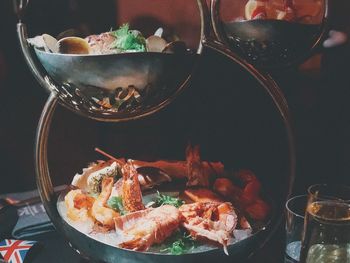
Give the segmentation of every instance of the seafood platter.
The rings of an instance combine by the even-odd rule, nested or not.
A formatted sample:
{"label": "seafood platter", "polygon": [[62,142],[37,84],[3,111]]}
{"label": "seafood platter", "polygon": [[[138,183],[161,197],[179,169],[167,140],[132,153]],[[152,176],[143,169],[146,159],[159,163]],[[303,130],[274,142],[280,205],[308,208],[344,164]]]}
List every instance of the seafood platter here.
{"label": "seafood platter", "polygon": [[[17,30],[19,39],[27,64],[38,81],[50,94],[38,124],[35,151],[36,176],[38,188],[45,209],[56,229],[82,257],[99,262],[203,262],[243,260],[249,257],[267,242],[282,220],[283,205],[293,186],[295,163],[294,138],[288,106],[282,92],[270,76],[243,60],[214,35],[206,0],[197,0],[201,22],[201,37],[196,51],[188,48],[185,42],[174,35],[168,37],[161,26],[149,37],[125,23],[107,32],[84,36],[73,30],[67,30],[54,37],[46,33],[29,38],[23,17],[28,1],[15,5],[19,19]],[[106,124],[104,132],[120,138],[116,146],[103,150],[96,148],[97,159],[86,159],[87,165],[71,172],[66,190],[57,195],[54,191],[48,148],[51,123],[56,109],[59,104],[82,116]]]}
{"label": "seafood platter", "polygon": [[145,37],[140,31],[130,28],[127,22],[115,30],[79,38],[80,33],[73,29],[69,29],[54,37],[48,34],[43,34],[27,40],[28,44],[33,47],[36,55],[41,64],[50,76],[50,86],[60,91],[61,102],[66,107],[95,119],[111,119],[120,121],[139,118],[152,113],[166,106],[187,84],[198,56],[195,50],[190,49],[176,36],[165,36],[161,27],[152,35]]}
{"label": "seafood platter", "polygon": [[249,170],[240,170],[234,173],[228,173],[221,162],[213,162],[201,161],[198,145],[193,147],[189,145],[186,150],[186,161],[170,161],[162,160],[151,162],[121,158],[117,159],[103,152],[102,153],[111,159],[92,163],[80,174],[76,174],[73,179],[69,190],[61,195],[58,201],[57,207],[61,216],[70,226],[92,238],[107,245],[124,249],[168,255],[181,255],[185,253],[198,253],[219,248],[224,254],[229,255],[230,246],[247,238],[263,229],[270,221],[272,214],[272,201],[264,199],[261,184],[253,172]]}

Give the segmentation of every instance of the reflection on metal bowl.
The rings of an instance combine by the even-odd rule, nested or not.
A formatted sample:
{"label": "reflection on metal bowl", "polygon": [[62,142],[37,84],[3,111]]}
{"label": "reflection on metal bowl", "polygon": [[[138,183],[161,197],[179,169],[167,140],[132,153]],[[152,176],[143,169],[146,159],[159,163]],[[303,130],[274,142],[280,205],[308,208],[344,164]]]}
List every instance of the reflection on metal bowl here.
{"label": "reflection on metal bowl", "polygon": [[[284,68],[301,64],[315,52],[317,52],[327,30],[328,16],[328,0],[310,1],[311,0],[290,1],[286,1],[282,4],[283,1],[262,1],[260,6],[257,1],[229,1],[211,0],[211,17],[216,37],[244,59],[256,67],[269,71],[277,71]],[[225,10],[233,10],[230,14]]]}
{"label": "reflection on metal bowl", "polygon": [[191,75],[197,56],[196,54],[189,53],[169,54],[165,53],[145,52],[102,55],[73,55],[50,53],[34,49],[37,57],[49,75],[56,82],[53,86],[57,91],[63,104],[76,112],[95,119],[125,120],[132,119],[147,115],[162,108],[172,101],[176,96],[187,84]]}
{"label": "reflection on metal bowl", "polygon": [[259,67],[266,68],[276,68],[292,64],[301,60],[305,59],[305,54],[309,54],[311,49],[318,43],[319,36],[322,32],[322,26],[318,24],[305,24],[280,20],[249,20],[247,21],[232,22],[223,23],[223,28],[228,42],[231,48],[251,63]]}

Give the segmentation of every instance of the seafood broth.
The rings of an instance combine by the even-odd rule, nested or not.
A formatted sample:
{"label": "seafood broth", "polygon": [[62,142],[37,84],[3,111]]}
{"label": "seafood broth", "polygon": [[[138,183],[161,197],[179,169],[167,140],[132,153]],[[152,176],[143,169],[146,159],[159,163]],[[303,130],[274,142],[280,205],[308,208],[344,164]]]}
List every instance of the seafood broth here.
{"label": "seafood broth", "polygon": [[[93,231],[94,222],[90,221],[84,222],[74,221],[68,218],[67,213],[67,208],[64,200],[65,196],[69,191],[70,189],[65,190],[67,191],[62,192],[57,201],[57,210],[64,221],[74,228],[88,237],[96,240],[107,245],[109,245],[119,249],[124,249],[115,245],[124,241],[118,237],[115,230],[111,230],[107,232],[101,232]],[[163,186],[156,190],[152,189],[143,193],[143,203],[147,204],[156,200],[158,190],[162,194],[179,198],[182,200],[187,200],[183,195],[183,191],[185,188],[185,184],[169,184]],[[229,243],[229,247],[245,239],[250,237],[263,230],[269,225],[273,217],[273,204],[269,198],[268,201],[272,208],[268,219],[264,222],[250,221],[252,232],[247,234],[247,230],[234,229],[234,233],[238,238],[233,238]],[[194,246],[184,252],[183,254],[199,253],[217,249],[223,249],[218,246],[207,242],[201,242],[195,241]],[[141,252],[144,253],[171,255],[173,255],[166,250],[175,233],[171,236],[160,245],[152,245],[147,251]]]}

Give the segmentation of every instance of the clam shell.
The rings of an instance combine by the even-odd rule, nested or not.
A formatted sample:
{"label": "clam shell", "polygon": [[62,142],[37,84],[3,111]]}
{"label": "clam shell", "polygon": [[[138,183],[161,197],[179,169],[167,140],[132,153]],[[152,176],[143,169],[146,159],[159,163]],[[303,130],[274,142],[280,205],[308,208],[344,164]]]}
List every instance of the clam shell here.
{"label": "clam shell", "polygon": [[162,37],[164,31],[162,27],[159,28],[155,31],[154,36]]}
{"label": "clam shell", "polygon": [[167,45],[167,42],[162,38],[158,36],[152,35],[146,39],[146,47],[148,52],[162,52]]}
{"label": "clam shell", "polygon": [[30,45],[35,47],[39,49],[43,49],[47,48],[42,36],[41,34],[40,36],[36,36],[33,38],[28,38],[27,41]]}
{"label": "clam shell", "polygon": [[46,52],[58,53],[58,48],[57,41],[58,43],[57,39],[48,34],[43,34],[42,37],[45,44],[45,46],[44,47]]}

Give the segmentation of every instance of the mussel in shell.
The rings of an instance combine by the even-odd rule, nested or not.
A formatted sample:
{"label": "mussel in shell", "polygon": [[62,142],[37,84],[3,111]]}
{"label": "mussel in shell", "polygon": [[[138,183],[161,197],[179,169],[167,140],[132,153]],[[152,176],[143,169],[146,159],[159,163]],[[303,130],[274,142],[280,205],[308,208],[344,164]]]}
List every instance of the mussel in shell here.
{"label": "mussel in shell", "polygon": [[66,37],[61,39],[57,42],[58,48],[58,52],[64,54],[89,54],[91,53],[91,49],[89,44],[85,39],[78,37]]}
{"label": "mussel in shell", "polygon": [[188,50],[187,49],[185,42],[178,40],[176,41],[174,41],[167,44],[162,51],[164,53],[184,53]]}

